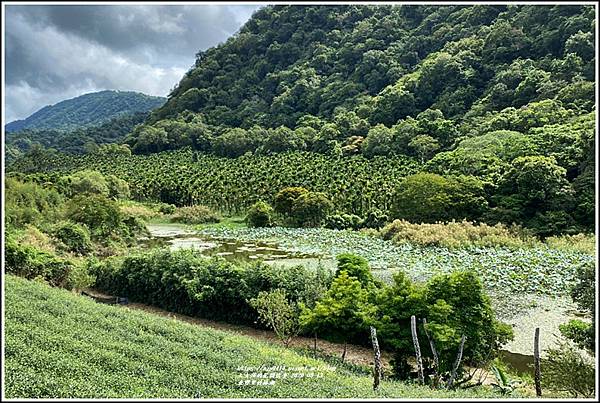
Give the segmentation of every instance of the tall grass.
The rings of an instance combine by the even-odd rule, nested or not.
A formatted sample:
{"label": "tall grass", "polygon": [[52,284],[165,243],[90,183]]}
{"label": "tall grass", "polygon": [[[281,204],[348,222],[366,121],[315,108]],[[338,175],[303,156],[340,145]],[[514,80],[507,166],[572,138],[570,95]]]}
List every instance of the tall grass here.
{"label": "tall grass", "polygon": [[563,235],[550,237],[543,241],[534,236],[525,229],[517,225],[507,226],[503,224],[490,225],[483,223],[474,223],[466,220],[460,221],[442,222],[431,224],[425,223],[417,224],[402,220],[395,220],[379,231],[379,236],[387,240],[392,240],[397,243],[409,243],[421,246],[435,246],[451,248],[476,247],[498,247],[521,248],[545,245],[550,248],[583,253],[594,255],[596,248],[596,238],[594,234]]}
{"label": "tall grass", "polygon": [[394,241],[398,243],[410,243],[422,246],[438,246],[452,248],[475,246],[488,247],[504,246],[509,247],[517,247],[532,246],[538,242],[534,237],[528,234],[521,228],[517,226],[508,227],[502,224],[497,224],[493,226],[483,223],[477,224],[467,221],[439,223],[429,224],[425,223],[419,224],[411,223],[405,220],[395,220],[380,231],[380,235],[385,239]]}

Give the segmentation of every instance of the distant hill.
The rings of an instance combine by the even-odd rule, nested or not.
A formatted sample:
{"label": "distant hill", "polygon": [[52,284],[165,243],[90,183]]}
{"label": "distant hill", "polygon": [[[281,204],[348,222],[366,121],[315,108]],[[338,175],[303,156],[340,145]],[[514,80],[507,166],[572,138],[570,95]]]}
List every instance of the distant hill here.
{"label": "distant hill", "polygon": [[7,162],[13,161],[31,149],[34,144],[38,144],[46,148],[52,148],[62,152],[74,154],[83,154],[96,148],[102,144],[122,142],[135,126],[144,122],[151,112],[136,112],[123,115],[119,115],[102,124],[95,126],[77,128],[73,130],[49,129],[25,129],[15,132],[7,132],[5,138],[5,158]]}
{"label": "distant hill", "polygon": [[86,94],[51,105],[44,107],[25,119],[11,122],[5,126],[6,132],[14,132],[26,129],[49,129],[72,130],[84,127],[97,126],[119,116],[140,112],[146,112],[159,107],[164,104],[167,98],[146,95],[141,93],[129,91],[117,91],[108,90]]}

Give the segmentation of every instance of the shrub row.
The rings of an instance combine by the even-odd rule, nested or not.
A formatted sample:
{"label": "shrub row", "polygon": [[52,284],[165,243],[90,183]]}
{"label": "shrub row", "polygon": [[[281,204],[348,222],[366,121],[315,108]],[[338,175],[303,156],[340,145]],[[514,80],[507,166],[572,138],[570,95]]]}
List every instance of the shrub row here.
{"label": "shrub row", "polygon": [[380,210],[376,209],[371,209],[364,218],[354,214],[336,214],[328,216],[325,221],[325,227],[327,228],[341,230],[350,229],[357,230],[367,228],[379,229],[385,225],[389,218],[387,215]]}
{"label": "shrub row", "polygon": [[[338,269],[334,275],[323,268],[312,270],[299,266],[283,269],[261,263],[243,266],[218,258],[208,258],[193,250],[170,251],[166,249],[158,249],[153,251],[123,258],[114,258],[91,264],[89,269],[96,279],[95,286],[104,291],[187,315],[259,327],[258,314],[251,302],[262,292],[283,291],[291,306],[300,308],[303,334],[316,333],[325,338],[340,342],[368,343],[368,325],[374,325],[380,332],[380,344],[394,350],[394,370],[397,377],[410,377],[407,361],[414,354],[410,334],[410,315],[431,320],[428,327],[437,342],[444,370],[449,371],[461,336],[466,335],[464,358],[470,364],[493,356],[501,344],[512,337],[511,327],[495,320],[491,304],[478,277],[472,272],[459,271],[446,275],[437,275],[425,284],[412,283],[403,273],[397,273],[391,287],[373,279],[366,260],[355,255],[343,254],[338,256]],[[282,306],[272,308],[280,310]]]}
{"label": "shrub row", "polygon": [[75,263],[68,259],[60,258],[50,253],[29,245],[20,245],[13,239],[9,237],[6,241],[5,248],[5,267],[6,273],[14,274],[29,279],[39,279],[47,282],[52,285],[68,289],[79,288],[83,288],[89,285],[92,281],[84,266]]}
{"label": "shrub row", "polygon": [[133,300],[149,304],[180,313],[211,319],[244,324],[256,325],[257,314],[247,301],[257,296],[260,291],[269,291],[281,287],[294,302],[303,302],[311,307],[327,288],[331,281],[332,275],[324,269],[311,270],[300,266],[282,269],[259,263],[247,266],[238,266],[221,258],[208,258],[193,250],[168,251],[159,250],[118,259],[110,259],[89,264],[89,270],[96,278],[95,286],[103,291],[128,297]]}

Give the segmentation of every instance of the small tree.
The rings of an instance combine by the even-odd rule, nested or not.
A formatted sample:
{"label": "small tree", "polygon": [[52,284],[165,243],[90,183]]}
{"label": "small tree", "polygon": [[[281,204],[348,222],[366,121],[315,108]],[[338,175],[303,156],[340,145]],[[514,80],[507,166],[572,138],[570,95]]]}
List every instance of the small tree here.
{"label": "small tree", "polygon": [[103,196],[95,195],[79,195],[68,201],[66,217],[77,223],[85,224],[92,231],[92,236],[101,237],[120,232],[123,215],[115,202]]}
{"label": "small tree", "polygon": [[327,216],[328,212],[333,208],[333,205],[329,199],[323,193],[317,192],[309,192],[301,195],[293,202],[292,217],[296,224],[296,225],[308,227],[317,227],[321,225]]}
{"label": "small tree", "polygon": [[109,196],[109,187],[105,177],[99,171],[86,170],[78,171],[67,178],[70,182],[71,191],[76,194],[95,194],[105,196]]}
{"label": "small tree", "polygon": [[269,292],[261,291],[257,297],[250,300],[249,302],[252,307],[257,310],[260,320],[268,326],[273,329],[279,339],[283,342],[284,346],[288,347],[293,337],[297,336],[300,330],[298,308],[296,304],[288,301],[284,289],[278,289]]}
{"label": "small tree", "polygon": [[66,222],[58,225],[54,231],[53,234],[58,240],[62,242],[67,250],[80,254],[85,254],[91,251],[92,247],[89,231],[83,226],[70,222]]}
{"label": "small tree", "polygon": [[348,253],[337,255],[337,265],[336,276],[340,275],[342,271],[347,271],[349,276],[354,277],[360,282],[364,288],[373,282],[373,277],[370,271],[367,261],[363,257]]}
{"label": "small tree", "polygon": [[366,329],[374,312],[374,307],[368,301],[368,292],[362,288],[361,283],[354,277],[350,277],[347,271],[342,271],[334,280],[324,297],[318,302],[312,310],[301,305],[302,312],[300,320],[303,327],[324,335],[336,342],[344,342],[342,361],[345,359],[347,343],[352,337]]}
{"label": "small tree", "polygon": [[106,178],[109,192],[108,197],[115,199],[126,199],[130,197],[130,189],[128,184],[125,180],[121,179],[114,175],[108,175]]}
{"label": "small tree", "polygon": [[278,213],[284,216],[290,216],[292,213],[294,202],[298,197],[304,194],[308,193],[308,190],[302,187],[286,187],[278,192],[275,197],[273,201],[274,210]]}
{"label": "small tree", "polygon": [[248,226],[253,227],[269,227],[273,225],[273,208],[268,204],[262,201],[258,201],[250,207],[247,214],[246,219]]}

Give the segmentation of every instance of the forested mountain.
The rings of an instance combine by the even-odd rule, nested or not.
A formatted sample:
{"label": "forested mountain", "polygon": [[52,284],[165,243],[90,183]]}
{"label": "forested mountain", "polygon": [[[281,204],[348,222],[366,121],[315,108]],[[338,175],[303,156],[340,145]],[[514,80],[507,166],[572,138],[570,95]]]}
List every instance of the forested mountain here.
{"label": "forested mountain", "polygon": [[83,127],[94,126],[104,123],[116,117],[133,113],[149,111],[162,105],[166,100],[161,97],[151,96],[140,93],[128,91],[114,91],[109,90],[86,94],[51,105],[45,107],[23,120],[19,120],[8,123],[5,127],[6,132],[14,132],[27,129],[33,130],[50,129],[71,130]]}
{"label": "forested mountain", "polygon": [[96,151],[101,144],[121,143],[124,139],[133,129],[137,125],[145,121],[150,112],[135,112],[129,114],[117,116],[106,122],[97,126],[83,127],[72,130],[46,129],[26,129],[16,132],[7,132],[5,138],[5,157],[8,163],[14,160],[38,145],[42,147],[73,154],[80,154]]}
{"label": "forested mountain", "polygon": [[[572,115],[591,111],[594,101],[594,9],[586,6],[507,6],[503,5],[451,6],[277,6],[262,8],[226,43],[199,53],[194,67],[187,72],[164,105],[152,114],[152,127],[134,133],[129,143],[141,153],[192,145],[199,149],[212,148],[218,152],[233,142],[243,151],[256,149],[267,134],[258,130],[228,132],[236,141],[210,141],[232,128],[249,129],[256,125],[265,128],[285,127],[298,130],[294,135],[283,129],[271,136],[276,144],[266,144],[267,149],[314,147],[316,151],[332,148],[334,144],[358,145],[372,128],[380,123],[393,130],[385,134],[378,130],[378,141],[398,133],[392,148],[403,153],[416,153],[416,147],[408,147],[409,140],[419,135],[428,135],[419,143],[426,148],[449,149],[460,136],[479,134],[482,125],[487,129],[516,129],[505,119],[498,123],[489,116],[505,109],[504,116],[528,105],[543,110],[545,115],[567,110]],[[382,149],[369,142],[369,152],[381,153]],[[187,110],[201,115],[188,115]]]}

